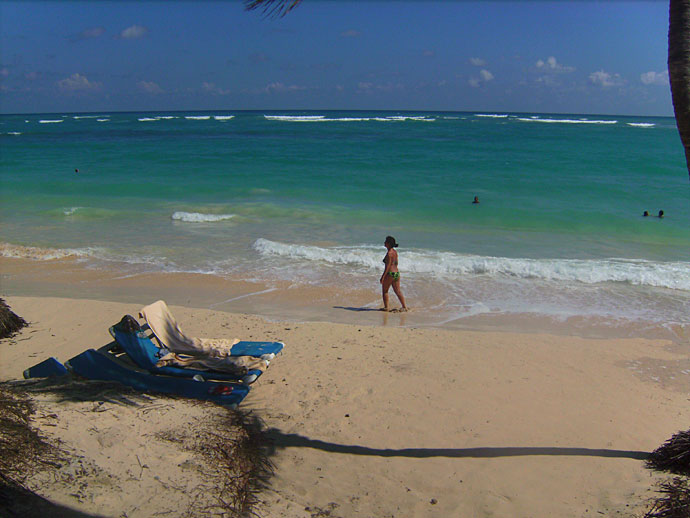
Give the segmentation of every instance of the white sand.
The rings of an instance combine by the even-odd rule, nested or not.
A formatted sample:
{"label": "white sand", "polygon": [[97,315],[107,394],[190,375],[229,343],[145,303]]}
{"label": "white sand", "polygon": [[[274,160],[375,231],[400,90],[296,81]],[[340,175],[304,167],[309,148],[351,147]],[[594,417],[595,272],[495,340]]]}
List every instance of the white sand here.
{"label": "white sand", "polygon": [[[677,431],[687,428],[687,402],[690,391],[688,345],[648,339],[597,340],[541,334],[475,332],[319,323],[271,323],[254,316],[172,306],[175,315],[189,335],[284,341],[286,349],[255,384],[242,406],[262,416],[276,443],[276,474],[258,509],[263,517],[359,516],[370,517],[410,516],[535,517],[630,516],[643,513],[658,478],[645,469],[638,452],[650,452]],[[132,437],[150,437],[158,430],[199,418],[200,407],[179,402],[159,406],[154,399],[133,407],[107,404],[108,411],[66,410],[66,402],[49,401],[40,406],[41,415],[56,413],[58,418],[37,417],[34,423],[97,466],[98,477],[76,492],[64,485],[46,483],[43,493],[53,501],[87,512],[107,516],[149,517],[159,505],[147,495],[179,499],[180,491],[164,487],[155,477],[177,477],[167,486],[192,487],[199,480],[185,480],[184,457],[161,449],[135,450],[131,446]],[[142,300],[139,304],[13,296],[6,299],[14,311],[32,324],[13,339],[0,341],[0,379],[19,379],[24,369],[52,355],[63,362],[87,348],[98,347],[111,341],[106,328],[154,300]],[[133,478],[137,490],[118,489]]]}

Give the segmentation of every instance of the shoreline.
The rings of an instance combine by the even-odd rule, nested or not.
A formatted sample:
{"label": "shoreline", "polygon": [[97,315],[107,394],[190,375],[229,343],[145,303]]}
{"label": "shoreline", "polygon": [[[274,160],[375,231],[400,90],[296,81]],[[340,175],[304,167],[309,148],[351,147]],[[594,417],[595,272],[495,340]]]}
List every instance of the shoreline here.
{"label": "shoreline", "polygon": [[[114,270],[88,268],[75,259],[62,259],[45,261],[0,257],[0,295],[100,300],[145,305],[162,298],[169,304],[201,309],[211,309],[231,313],[247,313],[273,321],[340,323],[356,325],[473,331],[532,333],[547,333],[565,337],[602,338],[642,338],[671,340],[678,343],[684,342],[690,330],[681,325],[663,326],[642,321],[621,321],[605,317],[577,316],[564,318],[528,313],[478,313],[456,318],[438,320],[434,307],[416,307],[414,297],[407,296],[411,311],[406,313],[378,311],[382,304],[378,284],[373,276],[371,289],[352,289],[346,285],[339,290],[321,286],[297,285],[287,281],[272,283],[229,278],[205,273],[176,273],[154,272],[124,275]],[[396,309],[400,303],[391,291],[391,308]]]}
{"label": "shoreline", "polygon": [[[597,339],[539,333],[517,333],[316,322],[269,321],[256,315],[186,307],[171,303],[172,312],[189,335],[283,341],[286,346],[240,407],[261,417],[275,446],[275,476],[260,497],[259,513],[266,518],[307,517],[330,510],[332,516],[421,516],[577,517],[592,514],[631,516],[642,514],[660,476],[645,469],[641,457],[687,425],[685,417],[690,385],[690,344],[658,339]],[[63,361],[89,347],[99,347],[111,341],[107,328],[127,313],[135,315],[143,303],[10,295],[5,301],[31,325],[14,338],[0,342],[0,379],[20,379],[23,369],[52,355]],[[96,511],[86,494],[78,502],[66,492],[50,496],[83,511]],[[107,473],[109,463],[123,462],[115,454],[101,465]],[[135,421],[138,433],[147,434],[145,422]],[[125,497],[119,506],[137,507]],[[120,516],[119,507],[104,515]],[[46,420],[35,420],[40,431]],[[168,469],[176,469],[172,458]]]}

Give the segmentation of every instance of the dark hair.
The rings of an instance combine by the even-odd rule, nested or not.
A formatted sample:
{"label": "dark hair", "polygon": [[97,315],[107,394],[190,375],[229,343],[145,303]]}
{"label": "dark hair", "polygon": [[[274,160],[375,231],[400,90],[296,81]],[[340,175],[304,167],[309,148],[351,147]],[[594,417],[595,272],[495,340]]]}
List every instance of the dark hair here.
{"label": "dark hair", "polygon": [[384,243],[391,244],[392,247],[397,247],[399,246],[394,237],[390,236],[387,236]]}

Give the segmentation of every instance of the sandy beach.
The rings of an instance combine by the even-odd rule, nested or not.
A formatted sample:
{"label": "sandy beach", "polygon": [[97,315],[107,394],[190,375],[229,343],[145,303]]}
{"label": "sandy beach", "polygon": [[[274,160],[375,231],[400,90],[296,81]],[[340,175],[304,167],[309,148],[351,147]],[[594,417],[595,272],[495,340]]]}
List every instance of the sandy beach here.
{"label": "sandy beach", "polygon": [[[274,445],[275,473],[256,510],[264,517],[362,516],[373,517],[412,516],[578,517],[587,516],[639,516],[646,509],[659,476],[645,469],[642,458],[674,433],[687,427],[687,401],[690,390],[689,344],[659,339],[598,339],[546,334],[436,329],[405,325],[405,314],[389,314],[386,325],[283,321],[239,312],[170,305],[176,317],[190,335],[283,341],[287,346],[241,404],[263,420]],[[185,459],[163,447],[132,449],[125,436],[151,437],[171,423],[199,419],[210,410],[176,401],[157,406],[154,397],[133,408],[105,403],[109,413],[69,409],[65,400],[42,398],[34,423],[47,437],[60,438],[63,446],[84,456],[99,474],[98,481],[82,484],[79,489],[43,480],[42,494],[58,504],[97,516],[152,516],[152,506],[142,505],[143,495],[153,492],[162,498],[179,498],[182,483],[161,484],[161,478],[181,470]],[[125,314],[134,314],[157,297],[142,298],[138,303],[41,296],[9,295],[6,302],[31,325],[12,339],[0,341],[0,380],[20,379],[24,369],[52,355],[62,362],[86,349],[100,347],[111,341],[107,329]],[[135,483],[138,490],[126,490],[126,484]]]}

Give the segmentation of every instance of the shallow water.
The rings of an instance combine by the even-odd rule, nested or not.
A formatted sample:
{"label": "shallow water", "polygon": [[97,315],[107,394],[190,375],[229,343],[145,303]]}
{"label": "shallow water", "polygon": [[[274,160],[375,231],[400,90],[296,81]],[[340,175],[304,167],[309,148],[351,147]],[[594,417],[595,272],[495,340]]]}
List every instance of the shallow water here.
{"label": "shallow water", "polygon": [[[690,186],[674,121],[668,118],[525,114],[351,112],[194,112],[24,115],[0,116],[2,255],[43,261],[75,256],[88,268],[104,269],[122,275],[164,272],[201,272],[232,280],[254,280],[266,287],[323,288],[357,300],[363,308],[377,307],[384,236],[391,234],[398,240],[403,289],[420,319],[431,325],[451,325],[518,314],[530,321],[579,322],[611,326],[686,326],[690,321]],[[642,218],[643,209],[654,215],[662,208],[667,216]]]}

